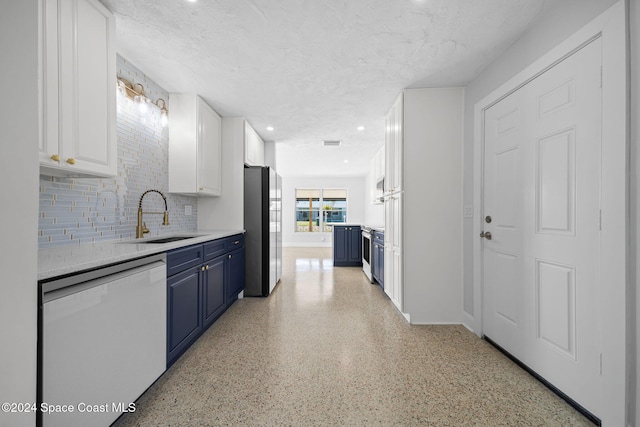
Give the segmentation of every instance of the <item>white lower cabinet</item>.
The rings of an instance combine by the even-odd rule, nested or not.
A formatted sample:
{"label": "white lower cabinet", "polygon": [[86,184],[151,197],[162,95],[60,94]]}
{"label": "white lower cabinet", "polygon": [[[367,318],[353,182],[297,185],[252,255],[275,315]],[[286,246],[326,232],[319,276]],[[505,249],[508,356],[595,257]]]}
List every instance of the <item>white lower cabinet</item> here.
{"label": "white lower cabinet", "polygon": [[385,264],[384,290],[400,311],[403,312],[402,257],[402,199],[400,194],[387,197],[385,204]]}
{"label": "white lower cabinet", "polygon": [[43,131],[39,143],[39,151],[41,174],[57,176],[117,176],[116,93],[115,18],[98,0],[41,0],[42,32],[41,46],[42,86],[41,118]]}
{"label": "white lower cabinet", "polygon": [[204,196],[218,196],[222,195],[221,186],[222,182],[221,175],[221,139],[222,121],[219,115],[200,97],[194,94],[181,94],[171,93],[169,99],[169,103],[171,111],[171,121],[169,131],[169,192],[189,195]]}

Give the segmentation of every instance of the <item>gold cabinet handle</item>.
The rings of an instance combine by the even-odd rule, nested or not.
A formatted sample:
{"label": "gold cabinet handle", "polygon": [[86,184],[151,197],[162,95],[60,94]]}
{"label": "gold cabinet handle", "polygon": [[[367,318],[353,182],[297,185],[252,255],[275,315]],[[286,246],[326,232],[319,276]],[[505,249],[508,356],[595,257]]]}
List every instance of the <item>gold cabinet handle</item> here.
{"label": "gold cabinet handle", "polygon": [[205,271],[205,267],[203,265],[201,268],[201,271]]}
{"label": "gold cabinet handle", "polygon": [[208,270],[209,270],[209,265],[206,265],[205,269]]}
{"label": "gold cabinet handle", "polygon": [[60,156],[57,154],[55,154],[50,157],[52,159],[50,160],[56,161],[60,161]]}
{"label": "gold cabinet handle", "polygon": [[74,165],[75,163],[75,159],[71,158],[69,158],[65,161],[69,164]]}
{"label": "gold cabinet handle", "polygon": [[228,255],[228,259],[231,259],[232,257],[232,255]]}

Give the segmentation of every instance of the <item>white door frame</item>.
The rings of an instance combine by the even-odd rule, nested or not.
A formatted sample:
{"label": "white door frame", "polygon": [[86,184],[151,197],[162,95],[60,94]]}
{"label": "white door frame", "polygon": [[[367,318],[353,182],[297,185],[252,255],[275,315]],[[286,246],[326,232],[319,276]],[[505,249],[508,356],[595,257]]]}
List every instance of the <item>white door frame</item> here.
{"label": "white door frame", "polygon": [[603,426],[624,426],[626,421],[627,383],[626,348],[627,318],[626,294],[629,286],[626,265],[628,246],[628,187],[629,183],[628,158],[628,115],[627,48],[625,2],[621,0],[595,19],[476,104],[474,108],[474,219],[473,264],[474,317],[465,316],[468,326],[479,336],[483,335],[482,314],[482,240],[479,236],[482,229],[484,134],[483,124],[485,110],[551,67],[589,41],[597,37],[602,37],[603,61],[602,78],[603,83],[602,102],[602,187],[601,276],[600,281],[602,285],[597,298],[600,303],[601,330],[593,332],[599,335],[603,351],[602,360],[603,407],[602,418]]}

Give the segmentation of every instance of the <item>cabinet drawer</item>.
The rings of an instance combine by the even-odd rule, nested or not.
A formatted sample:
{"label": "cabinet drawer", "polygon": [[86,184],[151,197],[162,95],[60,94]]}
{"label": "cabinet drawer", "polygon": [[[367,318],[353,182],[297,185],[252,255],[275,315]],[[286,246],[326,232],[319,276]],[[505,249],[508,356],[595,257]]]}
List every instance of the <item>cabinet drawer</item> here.
{"label": "cabinet drawer", "polygon": [[240,247],[244,246],[244,235],[240,234],[239,234],[226,238],[226,250],[229,251],[236,249]]}
{"label": "cabinet drawer", "polygon": [[186,269],[200,265],[203,261],[203,245],[196,245],[169,251],[167,254],[167,276],[171,276]]}
{"label": "cabinet drawer", "polygon": [[206,262],[212,259],[225,253],[226,251],[226,239],[223,238],[208,242],[204,244],[204,258]]}
{"label": "cabinet drawer", "polygon": [[375,243],[378,243],[384,245],[384,233],[376,231],[375,233],[374,231],[373,239]]}

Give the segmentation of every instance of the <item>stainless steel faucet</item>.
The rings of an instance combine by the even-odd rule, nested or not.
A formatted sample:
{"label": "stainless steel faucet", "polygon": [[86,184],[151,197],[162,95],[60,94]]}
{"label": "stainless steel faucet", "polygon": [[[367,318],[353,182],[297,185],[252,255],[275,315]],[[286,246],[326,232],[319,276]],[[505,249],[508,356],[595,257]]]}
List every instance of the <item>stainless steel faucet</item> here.
{"label": "stainless steel faucet", "polygon": [[[144,234],[149,233],[150,230],[146,227],[146,225],[143,221],[143,214],[163,214],[164,216],[162,225],[169,225],[168,212],[166,197],[163,193],[158,190],[151,189],[144,192],[141,196],[139,200],[138,213],[138,217],[136,231],[136,238],[140,238],[144,237]],[[151,192],[159,193],[164,200],[165,208],[164,212],[143,212],[142,208],[142,204],[144,196]]]}

